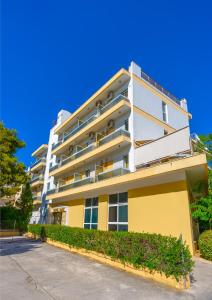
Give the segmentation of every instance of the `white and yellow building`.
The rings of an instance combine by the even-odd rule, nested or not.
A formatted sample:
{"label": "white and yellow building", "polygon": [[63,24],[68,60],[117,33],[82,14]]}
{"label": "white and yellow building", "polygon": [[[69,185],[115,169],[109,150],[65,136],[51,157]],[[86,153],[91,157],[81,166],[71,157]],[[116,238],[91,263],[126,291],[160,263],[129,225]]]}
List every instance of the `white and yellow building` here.
{"label": "white and yellow building", "polygon": [[[102,230],[125,230],[137,232],[154,232],[179,237],[181,233],[193,253],[195,240],[198,234],[196,226],[192,221],[190,211],[190,202],[207,191],[207,162],[204,154],[193,153],[189,127],[189,120],[191,116],[187,109],[186,99],[179,100],[159,85],[143,72],[139,66],[132,62],[128,70],[121,69],[73,113],[68,112],[63,110],[59,112],[57,123],[50,131],[49,143],[38,148],[33,154],[38,160],[31,168],[31,172],[40,178],[32,183],[32,188],[37,192],[41,192],[41,197],[43,202],[41,218],[47,222],[59,223],[75,227],[92,228]],[[196,185],[201,182],[202,190],[197,192]]]}

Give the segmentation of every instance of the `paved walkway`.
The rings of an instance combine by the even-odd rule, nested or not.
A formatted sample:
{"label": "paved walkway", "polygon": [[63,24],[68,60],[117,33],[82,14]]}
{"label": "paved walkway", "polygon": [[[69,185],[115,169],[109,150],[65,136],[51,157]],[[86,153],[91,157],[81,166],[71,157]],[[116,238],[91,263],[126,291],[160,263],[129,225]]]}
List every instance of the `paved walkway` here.
{"label": "paved walkway", "polygon": [[206,263],[198,260],[193,274],[193,281],[191,289],[184,292],[180,292],[146,279],[141,278],[99,263],[76,254],[71,253],[37,241],[28,240],[24,238],[15,238],[14,241],[5,238],[0,240],[1,245],[0,270],[0,299],[3,300],[30,300],[47,300],[51,299],[58,300],[76,300],[80,299],[93,300],[111,300],[115,299],[128,300],[140,299],[149,300],[162,300],[167,299],[176,300],[192,300],[196,299],[201,300],[212,300],[212,264]]}

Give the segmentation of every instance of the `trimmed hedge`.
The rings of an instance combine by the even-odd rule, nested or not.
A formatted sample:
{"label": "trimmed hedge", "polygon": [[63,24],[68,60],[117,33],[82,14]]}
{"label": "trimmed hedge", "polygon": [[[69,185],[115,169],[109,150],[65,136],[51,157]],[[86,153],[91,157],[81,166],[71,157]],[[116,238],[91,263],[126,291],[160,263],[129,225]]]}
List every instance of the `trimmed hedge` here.
{"label": "trimmed hedge", "polygon": [[202,257],[211,261],[212,261],[212,230],[207,230],[202,233],[199,238],[199,245],[200,253]]}
{"label": "trimmed hedge", "polygon": [[47,237],[55,241],[64,243],[76,248],[83,248],[87,250],[95,251],[101,253],[121,262],[131,264],[136,268],[141,268],[162,273],[164,273],[167,277],[174,276],[178,281],[181,276],[185,276],[191,272],[193,265],[190,252],[187,246],[179,239],[169,236],[164,236],[157,234],[142,233],[122,232],[102,231],[77,228],[72,228],[67,226],[55,225],[40,225],[28,225],[28,231],[43,238]]}

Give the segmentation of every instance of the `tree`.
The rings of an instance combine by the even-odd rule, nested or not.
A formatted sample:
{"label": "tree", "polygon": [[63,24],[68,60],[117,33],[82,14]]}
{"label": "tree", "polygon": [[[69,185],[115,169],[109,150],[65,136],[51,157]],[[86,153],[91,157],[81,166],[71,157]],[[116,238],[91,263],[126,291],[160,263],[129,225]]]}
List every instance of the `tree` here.
{"label": "tree", "polygon": [[6,196],[10,196],[14,195],[19,191],[22,184],[26,183],[27,179],[27,175],[25,171],[25,165],[17,160],[16,154],[17,150],[23,148],[26,144],[18,138],[16,130],[12,129],[7,129],[1,121],[0,123],[0,197]]}
{"label": "tree", "polygon": [[203,151],[206,153],[209,166],[209,170],[208,191],[208,195],[199,199],[195,203],[191,205],[192,211],[192,217],[196,220],[198,221],[199,225],[200,232],[212,228],[212,171],[210,168],[212,161],[212,132],[211,134],[205,135],[200,135],[199,137],[200,139],[196,146],[197,151]]}
{"label": "tree", "polygon": [[30,183],[28,181],[26,184],[22,186],[22,190],[20,198],[17,202],[16,205],[17,207],[20,211],[20,217],[23,225],[23,229],[25,229],[27,226],[30,220],[31,214],[32,216],[33,204],[33,200]]}

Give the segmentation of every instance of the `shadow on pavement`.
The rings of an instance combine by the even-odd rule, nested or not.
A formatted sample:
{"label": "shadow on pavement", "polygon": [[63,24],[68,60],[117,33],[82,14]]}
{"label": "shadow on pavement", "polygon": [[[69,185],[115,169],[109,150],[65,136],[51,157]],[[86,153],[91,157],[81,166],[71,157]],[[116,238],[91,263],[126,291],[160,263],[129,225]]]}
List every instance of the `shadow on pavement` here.
{"label": "shadow on pavement", "polygon": [[8,237],[10,238],[0,238],[0,256],[14,255],[26,252],[31,251],[36,248],[40,248],[42,244],[42,242],[37,240],[36,241],[28,239],[27,239],[24,237],[12,237],[14,238]]}

